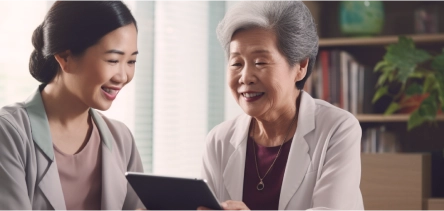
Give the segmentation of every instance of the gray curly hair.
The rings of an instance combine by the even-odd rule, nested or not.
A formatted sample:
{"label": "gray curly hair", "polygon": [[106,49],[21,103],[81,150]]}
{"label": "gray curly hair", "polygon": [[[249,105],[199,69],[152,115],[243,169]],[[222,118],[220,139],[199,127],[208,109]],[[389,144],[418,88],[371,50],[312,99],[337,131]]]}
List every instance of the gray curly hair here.
{"label": "gray curly hair", "polygon": [[274,31],[276,35],[278,48],[285,57],[290,66],[300,63],[303,59],[309,58],[309,62],[307,68],[307,75],[300,81],[296,82],[296,88],[302,89],[307,79],[310,75],[315,62],[318,51],[318,43],[319,39],[317,34],[316,25],[310,12],[303,2],[299,1],[266,1],[256,2],[248,1],[246,2],[240,2],[236,4],[226,13],[224,18],[219,24],[216,31],[219,41],[224,49],[227,57],[229,56],[229,44],[234,33],[240,30],[258,27],[266,29],[270,29]]}

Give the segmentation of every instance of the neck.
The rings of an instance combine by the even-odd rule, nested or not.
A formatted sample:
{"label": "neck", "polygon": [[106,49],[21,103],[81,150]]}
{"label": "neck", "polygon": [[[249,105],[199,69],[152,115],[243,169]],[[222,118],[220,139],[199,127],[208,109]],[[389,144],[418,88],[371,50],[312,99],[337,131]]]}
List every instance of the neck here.
{"label": "neck", "polygon": [[253,133],[252,135],[255,141],[260,145],[270,147],[275,146],[279,146],[293,137],[296,131],[297,125],[298,113],[299,101],[300,97],[298,97],[295,106],[294,102],[291,107],[290,105],[284,112],[280,112],[280,113],[273,116],[269,116],[266,118],[262,118],[258,117],[253,119],[254,124],[252,124],[253,130],[252,128]]}
{"label": "neck", "polygon": [[81,101],[71,92],[67,89],[65,85],[58,83],[55,79],[55,82],[52,82],[45,87],[41,92],[42,98],[47,116],[50,124],[56,124],[60,126],[68,128],[72,127],[76,127],[79,125],[85,124],[88,122],[89,112],[89,107]]}

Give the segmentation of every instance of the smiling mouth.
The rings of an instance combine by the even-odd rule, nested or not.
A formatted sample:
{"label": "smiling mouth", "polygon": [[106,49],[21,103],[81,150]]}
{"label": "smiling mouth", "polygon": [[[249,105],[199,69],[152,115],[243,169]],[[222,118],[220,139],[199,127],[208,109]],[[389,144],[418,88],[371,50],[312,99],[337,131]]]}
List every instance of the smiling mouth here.
{"label": "smiling mouth", "polygon": [[102,89],[103,90],[107,93],[111,95],[115,94],[115,93],[119,91],[117,90],[111,89],[103,87],[101,87]]}
{"label": "smiling mouth", "polygon": [[243,96],[247,98],[251,98],[259,96],[261,96],[265,93],[263,92],[260,92],[256,93],[242,93],[242,97]]}
{"label": "smiling mouth", "polygon": [[105,93],[105,97],[109,100],[114,100],[119,92],[121,90],[108,88],[104,87],[101,87],[101,90],[102,88],[104,95]]}

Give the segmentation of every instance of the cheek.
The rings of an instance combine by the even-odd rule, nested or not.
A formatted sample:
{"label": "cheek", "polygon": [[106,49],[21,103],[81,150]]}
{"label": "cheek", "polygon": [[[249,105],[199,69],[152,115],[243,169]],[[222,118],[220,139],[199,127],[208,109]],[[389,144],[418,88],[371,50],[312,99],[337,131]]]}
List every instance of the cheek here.
{"label": "cheek", "polygon": [[270,100],[275,101],[279,99],[284,92],[282,85],[283,85],[282,82],[284,82],[276,78],[270,78],[269,85],[272,95]]}
{"label": "cheek", "polygon": [[84,73],[83,75],[87,81],[98,81],[103,80],[105,74],[109,71],[105,65],[98,61],[92,61],[83,66],[84,67],[82,71],[84,71]]}
{"label": "cheek", "polygon": [[233,92],[235,91],[237,92],[238,79],[237,78],[233,73],[228,70],[227,74],[227,78],[228,84],[230,88]]}
{"label": "cheek", "polygon": [[239,86],[238,79],[233,73],[228,72],[227,75],[227,81],[231,92],[234,99],[238,104],[239,102],[239,95],[237,91]]}
{"label": "cheek", "polygon": [[127,80],[126,84],[130,82],[134,77],[135,73],[135,69],[134,67],[130,69],[127,73]]}
{"label": "cheek", "polygon": [[91,76],[90,80],[94,81],[96,84],[94,85],[98,85],[101,84],[109,78],[108,70],[104,68],[98,68],[94,70],[92,70],[93,74]]}

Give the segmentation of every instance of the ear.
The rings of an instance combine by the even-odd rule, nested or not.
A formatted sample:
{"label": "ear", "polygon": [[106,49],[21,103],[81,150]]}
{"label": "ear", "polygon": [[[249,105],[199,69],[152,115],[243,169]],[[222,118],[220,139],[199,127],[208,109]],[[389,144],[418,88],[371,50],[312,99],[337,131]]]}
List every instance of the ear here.
{"label": "ear", "polygon": [[56,54],[54,56],[59,65],[61,70],[64,72],[69,72],[68,63],[69,62],[71,58],[71,54],[70,50],[66,50],[66,51]]}
{"label": "ear", "polygon": [[308,65],[309,61],[309,58],[305,58],[307,59],[302,60],[299,65],[296,65],[296,67],[298,67],[296,71],[297,71],[296,77],[295,78],[295,82],[297,82],[301,80],[306,76],[307,72]]}

